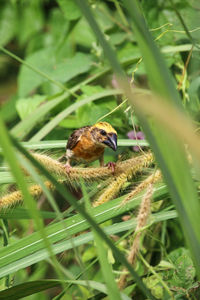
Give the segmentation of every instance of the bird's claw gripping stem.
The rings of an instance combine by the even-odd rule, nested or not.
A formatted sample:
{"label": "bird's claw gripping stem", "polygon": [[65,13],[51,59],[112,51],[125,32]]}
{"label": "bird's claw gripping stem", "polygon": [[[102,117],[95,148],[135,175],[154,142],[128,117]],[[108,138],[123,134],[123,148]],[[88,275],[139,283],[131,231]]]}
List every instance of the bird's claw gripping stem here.
{"label": "bird's claw gripping stem", "polygon": [[72,166],[68,163],[65,164],[66,173],[69,174],[72,167],[70,167]]}
{"label": "bird's claw gripping stem", "polygon": [[110,169],[111,169],[113,174],[115,173],[116,163],[112,162],[110,162],[105,165]]}

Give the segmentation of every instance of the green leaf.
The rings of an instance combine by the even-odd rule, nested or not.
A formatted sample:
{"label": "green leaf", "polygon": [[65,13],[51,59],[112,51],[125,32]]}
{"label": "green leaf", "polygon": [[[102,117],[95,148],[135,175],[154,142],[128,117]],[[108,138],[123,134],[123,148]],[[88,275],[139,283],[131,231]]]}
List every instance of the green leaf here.
{"label": "green leaf", "polygon": [[160,281],[158,277],[154,275],[152,275],[148,277],[143,279],[144,282],[148,287],[150,289],[152,293],[156,298],[157,299],[164,299],[163,296],[164,298],[164,293],[162,285],[161,286]]}
{"label": "green leaf", "polygon": [[61,285],[61,282],[57,280],[39,280],[41,281],[26,282],[22,284],[17,285],[6,290],[0,291],[0,299],[5,300],[5,299],[10,300],[17,300],[36,293]]}
{"label": "green leaf", "polygon": [[17,117],[16,104],[17,98],[16,96],[12,96],[11,98],[6,101],[6,102],[2,104],[4,105],[1,105],[1,111],[3,120],[6,122],[10,121],[16,118]]}
{"label": "green leaf", "polygon": [[[0,266],[0,277],[3,277],[9,274],[13,274],[13,273],[26,267],[41,261],[49,258],[49,254],[43,245],[41,245],[41,239],[34,240],[35,233],[32,236],[24,238],[13,245],[7,246],[9,251],[7,254],[6,249],[1,249]],[[48,236],[50,242],[52,242],[51,246],[52,250],[55,255],[74,248],[88,243],[94,241],[94,237],[91,232],[67,239],[62,241],[59,237],[61,230],[59,232],[55,232]],[[134,218],[133,220],[125,221],[108,226],[104,228],[105,232],[110,235],[121,233],[125,231],[132,230],[136,229],[136,221]],[[153,215],[151,220],[153,224],[159,222],[166,220],[172,219],[177,217],[176,211],[171,211],[155,214]],[[66,232],[70,234],[70,230]]]}
{"label": "green leaf", "polygon": [[185,289],[192,287],[196,273],[195,270],[190,254],[188,250],[184,248],[179,248],[169,253],[168,258],[171,264],[173,264],[174,268],[174,269],[167,271],[167,269],[164,273],[164,280],[169,282],[171,286],[176,287],[181,287]]}
{"label": "green leaf", "polygon": [[[22,142],[22,145],[26,148],[31,150],[38,149],[54,149],[65,148],[66,146],[67,140],[44,140],[46,141],[32,142]],[[149,146],[149,143],[145,140],[141,140],[135,141],[137,140],[123,139],[118,139],[118,146],[126,147],[131,146],[135,146],[139,144],[141,146]],[[0,147],[0,152],[1,154],[2,150]]]}
{"label": "green leaf", "polygon": [[17,100],[16,104],[16,108],[19,115],[22,120],[29,116],[41,103],[45,100],[46,96],[38,95],[34,95],[33,97],[25,98],[21,98]]}
{"label": "green leaf", "polygon": [[[5,219],[31,219],[32,217],[27,209],[21,208],[16,208],[12,209],[8,208],[0,211],[0,218]],[[57,217],[57,214],[53,212],[45,211],[40,211],[40,216],[45,219],[53,219]]]}
{"label": "green leaf", "polygon": [[79,9],[79,8],[73,0],[57,0],[57,1],[67,20],[75,20],[81,17],[81,13]]}
{"label": "green leaf", "polygon": [[71,41],[75,41],[76,44],[81,45],[85,47],[91,48],[93,43],[97,42],[96,41],[96,39],[91,29],[84,18],[81,18],[75,26],[72,32],[71,33],[70,37],[69,37]]}
{"label": "green leaf", "polygon": [[[58,280],[39,280],[37,281],[33,281],[20,284],[2,291],[0,291],[0,299],[5,300],[3,299],[10,300],[17,300],[25,297],[54,287],[59,286],[64,283],[70,283],[75,285],[79,285],[87,287],[89,286],[89,287],[105,294],[108,294],[107,287],[103,284],[95,281],[87,280],[68,280],[64,281]],[[130,300],[130,298],[123,293],[120,293],[123,300]]]}
{"label": "green leaf", "polygon": [[2,7],[2,3],[0,9],[0,45],[6,45],[13,37],[16,32],[16,23],[17,25],[16,10],[15,5],[8,2]]}
{"label": "green leaf", "polygon": [[191,83],[188,89],[189,97],[189,102],[186,103],[186,105],[193,113],[198,114],[200,110],[199,91],[198,93],[200,86],[200,77],[195,77],[195,78]]}
{"label": "green leaf", "polygon": [[[30,64],[37,68],[42,72],[49,76],[55,81],[66,82],[78,75],[88,71],[91,67],[92,61],[90,56],[82,53],[77,52],[72,58],[68,58],[62,61],[57,61],[55,54],[55,49],[52,47],[40,50],[28,56],[25,61]],[[35,72],[31,69],[24,65],[22,65],[19,75],[18,79],[19,91],[19,96],[24,97],[32,91],[38,87],[47,80],[47,78]]]}
{"label": "green leaf", "polygon": [[[47,79],[38,74],[33,71],[23,64],[20,69],[19,75],[18,78],[18,91],[19,97],[25,97]],[[55,63],[55,57],[54,52],[52,47],[40,50],[34,53],[27,56],[25,60],[25,61],[38,68],[44,72],[50,74],[53,69],[53,67]]]}
{"label": "green leaf", "polygon": [[[46,103],[37,109],[36,110],[33,114],[31,114],[30,118],[26,119],[25,120],[20,122],[15,126],[12,128],[11,133],[18,137],[23,138],[25,137],[27,133],[29,133],[32,129],[42,117],[43,117],[59,104],[61,103],[69,97],[71,91],[71,93],[73,93],[80,89],[81,86],[90,82],[91,82],[107,73],[109,70],[108,68],[104,68],[104,69],[100,71],[91,77],[83,81],[72,88],[69,91],[65,92],[61,95],[57,95],[50,101]],[[4,51],[6,50],[3,47]],[[56,123],[57,124],[60,122]]]}
{"label": "green leaf", "polygon": [[102,273],[107,287],[109,299],[114,300],[116,299],[119,300],[121,299],[120,295],[114,276],[112,266],[108,260],[108,248],[106,244],[104,243],[102,243],[102,239],[99,237],[97,233],[94,233],[94,240],[96,244],[98,255],[98,256],[100,263]]}
{"label": "green leaf", "polygon": [[[116,299],[121,300],[119,289],[115,280],[115,278],[113,272],[112,265],[109,261],[108,256],[109,251],[112,251],[108,247],[106,243],[102,241],[101,236],[96,232],[92,230],[94,238],[94,241],[96,245],[98,256],[99,262],[101,267],[101,271],[106,284],[108,293],[109,299],[114,300]],[[85,185],[83,181],[81,181],[82,192],[85,199],[85,206],[88,212],[88,213],[92,215],[92,208],[88,193]]]}
{"label": "green leaf", "polygon": [[20,44],[25,44],[31,37],[32,36],[42,30],[44,18],[42,8],[41,10],[41,5],[40,1],[32,1],[24,3],[20,3],[18,7],[19,11],[18,20],[18,33],[17,37],[19,41]]}

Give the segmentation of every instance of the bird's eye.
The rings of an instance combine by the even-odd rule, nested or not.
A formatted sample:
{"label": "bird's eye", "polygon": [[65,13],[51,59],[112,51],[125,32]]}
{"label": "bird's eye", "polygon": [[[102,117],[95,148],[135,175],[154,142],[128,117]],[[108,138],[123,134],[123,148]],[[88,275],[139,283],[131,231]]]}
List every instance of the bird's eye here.
{"label": "bird's eye", "polygon": [[106,131],[105,130],[101,130],[100,133],[101,135],[105,136],[106,135]]}

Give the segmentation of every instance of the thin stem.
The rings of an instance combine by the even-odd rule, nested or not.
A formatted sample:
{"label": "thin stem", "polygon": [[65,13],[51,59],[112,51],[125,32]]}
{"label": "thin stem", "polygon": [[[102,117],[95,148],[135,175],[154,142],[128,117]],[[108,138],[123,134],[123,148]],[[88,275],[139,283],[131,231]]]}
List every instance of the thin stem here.
{"label": "thin stem", "polygon": [[117,0],[113,0],[113,1],[115,4],[117,10],[121,18],[121,19],[125,26],[129,26],[128,21],[127,21],[122,9],[120,6],[119,2]]}
{"label": "thin stem", "polygon": [[[3,232],[3,245],[4,247],[8,246],[9,242],[9,236],[8,225],[8,221],[5,219],[3,219],[1,220]],[[10,277],[8,274],[5,278],[5,284],[7,288],[9,288],[11,284],[10,281]]]}
{"label": "thin stem", "polygon": [[174,299],[173,293],[170,290],[166,283],[162,280],[161,276],[157,275],[159,274],[155,272],[153,268],[145,259],[139,251],[138,255],[140,259],[143,263],[148,269],[160,282],[167,292],[171,298],[172,299]]}
{"label": "thin stem", "polygon": [[200,48],[198,45],[197,45],[189,31],[180,13],[178,9],[177,11],[177,9],[173,1],[174,0],[169,0],[173,9],[182,25],[188,37],[192,44],[196,46],[199,50]]}

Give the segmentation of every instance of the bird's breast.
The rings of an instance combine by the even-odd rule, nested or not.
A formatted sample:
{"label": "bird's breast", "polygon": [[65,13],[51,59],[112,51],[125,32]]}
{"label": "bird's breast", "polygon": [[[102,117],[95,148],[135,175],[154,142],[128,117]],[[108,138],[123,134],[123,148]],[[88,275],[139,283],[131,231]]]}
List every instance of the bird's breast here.
{"label": "bird's breast", "polygon": [[77,160],[82,160],[88,162],[96,160],[103,155],[104,151],[104,146],[102,146],[93,142],[93,140],[89,139],[88,138],[83,136],[77,144],[73,149],[73,158]]}

